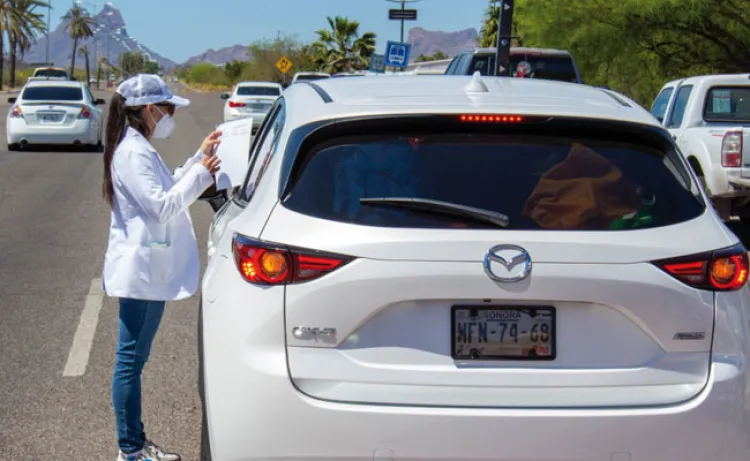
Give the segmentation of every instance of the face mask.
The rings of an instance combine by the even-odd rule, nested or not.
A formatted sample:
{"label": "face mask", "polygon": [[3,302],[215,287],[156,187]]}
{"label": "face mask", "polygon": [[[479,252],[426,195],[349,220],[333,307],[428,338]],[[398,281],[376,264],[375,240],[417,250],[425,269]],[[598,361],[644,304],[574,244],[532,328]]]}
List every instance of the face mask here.
{"label": "face mask", "polygon": [[158,121],[152,133],[152,137],[156,139],[166,139],[171,135],[175,128],[175,124],[174,120],[170,115],[163,112],[157,107],[157,110],[162,114],[162,118]]}

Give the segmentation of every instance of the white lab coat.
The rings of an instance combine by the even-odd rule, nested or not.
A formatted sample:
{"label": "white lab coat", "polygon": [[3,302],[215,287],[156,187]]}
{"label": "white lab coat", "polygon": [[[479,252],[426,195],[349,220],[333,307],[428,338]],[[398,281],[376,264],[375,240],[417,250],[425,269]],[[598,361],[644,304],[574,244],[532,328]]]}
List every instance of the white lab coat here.
{"label": "white lab coat", "polygon": [[188,208],[215,181],[209,171],[199,163],[204,155],[200,150],[173,174],[169,170],[150,142],[133,128],[129,128],[114,153],[112,167],[112,179],[114,190],[114,204],[112,212],[108,247],[105,255],[101,287],[109,296],[158,301],[167,301],[187,298],[195,293],[200,275],[200,262],[196,239]]}

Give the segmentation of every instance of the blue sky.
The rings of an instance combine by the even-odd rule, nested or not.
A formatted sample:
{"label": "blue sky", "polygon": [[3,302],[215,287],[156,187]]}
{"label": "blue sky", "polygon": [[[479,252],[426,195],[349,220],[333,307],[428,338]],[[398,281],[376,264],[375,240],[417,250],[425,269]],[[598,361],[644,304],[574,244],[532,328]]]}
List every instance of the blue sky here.
{"label": "blue sky", "polygon": [[[254,40],[275,37],[278,33],[295,35],[301,40],[308,41],[313,39],[315,30],[326,27],[326,16],[338,15],[361,21],[360,31],[372,31],[378,35],[379,52],[383,51],[386,40],[399,40],[401,22],[388,20],[388,8],[400,8],[400,5],[382,0],[121,0],[112,2],[122,13],[127,24],[129,34],[154,51],[174,61],[181,62],[210,48],[216,49],[237,44],[248,44]],[[418,21],[406,21],[405,30],[417,26],[430,30],[455,31],[472,27],[479,29],[483,12],[488,2],[484,0],[422,0],[411,5],[418,10]],[[52,0],[52,29],[59,23],[59,19],[72,4],[72,0]],[[83,4],[91,10],[104,4],[101,0],[84,0]]]}

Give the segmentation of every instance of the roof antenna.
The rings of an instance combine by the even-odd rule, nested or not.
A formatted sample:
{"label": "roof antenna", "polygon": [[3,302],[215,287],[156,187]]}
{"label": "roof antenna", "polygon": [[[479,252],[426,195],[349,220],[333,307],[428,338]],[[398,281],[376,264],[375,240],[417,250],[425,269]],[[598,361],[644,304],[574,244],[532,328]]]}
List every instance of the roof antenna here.
{"label": "roof antenna", "polygon": [[481,78],[481,75],[479,71],[475,71],[470,82],[465,86],[465,91],[470,92],[489,92],[488,88]]}

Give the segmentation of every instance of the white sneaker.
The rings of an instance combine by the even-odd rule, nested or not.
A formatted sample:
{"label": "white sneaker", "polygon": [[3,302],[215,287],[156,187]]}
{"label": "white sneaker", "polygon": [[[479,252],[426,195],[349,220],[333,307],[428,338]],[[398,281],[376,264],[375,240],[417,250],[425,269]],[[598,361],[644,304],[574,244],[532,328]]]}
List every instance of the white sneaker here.
{"label": "white sneaker", "polygon": [[179,454],[164,451],[163,449],[151,441],[147,439],[145,443],[143,451],[147,456],[147,460],[148,458],[149,455],[155,461],[181,461],[181,458]]}
{"label": "white sneaker", "polygon": [[127,455],[120,451],[117,458],[117,461],[157,461],[157,459],[147,454],[144,449],[134,454]]}

